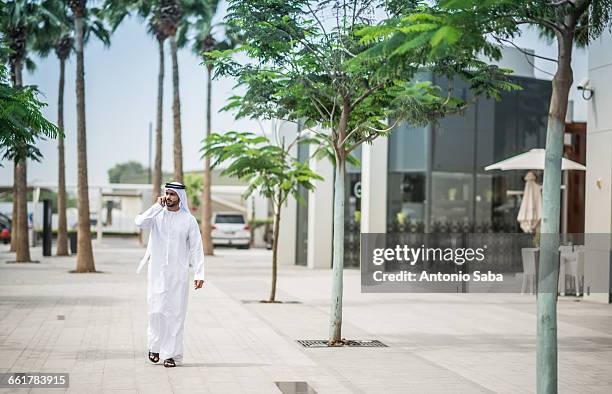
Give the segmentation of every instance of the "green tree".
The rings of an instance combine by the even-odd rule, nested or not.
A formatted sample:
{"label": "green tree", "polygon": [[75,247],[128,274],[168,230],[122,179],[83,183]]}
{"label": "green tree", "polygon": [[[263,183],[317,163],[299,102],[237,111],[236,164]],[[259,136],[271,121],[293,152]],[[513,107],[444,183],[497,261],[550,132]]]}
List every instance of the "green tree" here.
{"label": "green tree", "polygon": [[145,168],[141,163],[134,161],[129,161],[125,163],[120,163],[115,165],[108,170],[108,177],[110,183],[145,183],[142,181],[146,180],[146,176],[148,172],[148,168]]}
{"label": "green tree", "polygon": [[[4,65],[0,63],[0,153],[2,160],[9,160],[15,162],[24,162],[28,159],[39,161],[43,157],[37,146],[39,140],[45,137],[55,138],[62,133],[42,115],[41,110],[46,104],[38,100],[38,92],[34,86],[11,86],[8,80],[8,72]],[[27,243],[27,216],[24,222],[26,226],[26,245],[21,245],[24,238],[20,240],[16,258],[16,262],[26,262],[30,261],[29,249]],[[20,202],[19,207],[26,207],[27,195],[24,190],[19,190],[24,192],[25,197],[20,195],[25,201]],[[5,48],[0,48],[3,53]]]}
{"label": "green tree", "polygon": [[195,173],[186,173],[185,176],[185,186],[190,192],[189,196],[190,198],[189,204],[191,209],[196,211],[201,204],[200,195],[203,185],[203,179],[202,175]]}
{"label": "green tree", "polygon": [[[53,50],[59,62],[60,69],[59,73],[57,111],[57,126],[65,135],[64,119],[65,64],[73,49],[74,40],[72,27],[67,7],[63,1],[47,1],[49,7],[53,7],[53,13],[51,18],[45,18],[41,27],[36,33],[33,48],[40,56],[45,57]],[[67,200],[66,191],[65,168],[65,150],[64,137],[59,135],[58,142],[58,191],[57,198],[58,220],[58,229],[56,245],[56,255],[65,256],[69,254],[68,247],[66,204]]]}
{"label": "green tree", "polygon": [[243,196],[247,197],[257,190],[264,196],[272,200],[274,208],[274,223],[272,253],[272,280],[270,296],[268,302],[276,302],[277,260],[278,244],[282,206],[291,194],[299,201],[303,200],[298,190],[300,186],[310,190],[314,189],[313,180],[323,180],[320,176],[311,171],[307,164],[300,162],[289,156],[289,149],[300,140],[296,139],[286,147],[283,142],[280,146],[273,145],[265,136],[257,136],[251,133],[241,133],[232,131],[225,134],[214,133],[205,139],[203,149],[203,156],[211,158],[213,168],[225,161],[232,161],[222,174],[231,176],[246,180],[249,184]]}
{"label": "green tree", "polygon": [[[23,80],[22,73],[24,64],[28,65],[27,52],[28,42],[36,31],[41,18],[45,11],[40,3],[23,0],[0,2],[0,30],[3,36],[3,42],[8,46],[8,61],[10,68],[11,81],[14,87],[19,88],[23,86]],[[27,154],[18,153],[13,156],[16,160],[14,164],[13,215],[13,221],[11,247],[11,251],[15,251],[17,255],[17,261],[30,261],[27,209]]]}
{"label": "green tree", "polygon": [[[41,15],[40,22],[37,29],[32,33],[31,49],[39,54],[42,58],[48,57],[49,53],[54,52],[59,62],[57,124],[64,134],[64,99],[65,77],[65,63],[73,51],[74,39],[74,23],[66,2],[62,0],[44,0],[43,6],[47,12]],[[58,232],[56,245],[57,249],[57,256],[68,255],[67,221],[66,214],[67,203],[65,173],[65,155],[64,138],[62,134],[58,139],[58,192],[57,197],[58,219]],[[96,19],[88,18],[85,21],[85,42],[93,35],[108,46],[109,42],[108,32]]]}
{"label": "green tree", "polygon": [[[211,52],[209,59],[216,67],[216,75],[233,75],[246,91],[244,95],[232,97],[226,109],[238,109],[237,116],[303,121],[306,128],[310,128],[318,144],[318,154],[326,154],[335,165],[333,239],[333,271],[329,339],[329,345],[341,345],[342,306],[344,253],[344,196],[346,164],[351,152],[363,143],[368,143],[381,136],[387,136],[397,122],[404,120],[417,124],[432,121],[448,113],[460,111],[466,106],[463,101],[426,81],[419,81],[416,74],[431,62],[427,51],[412,52],[392,62],[388,54],[370,42],[363,42],[356,34],[358,30],[375,25],[374,9],[384,5],[384,1],[324,2],[317,3],[305,0],[231,0],[226,21],[240,30],[248,30],[243,43],[237,50]],[[479,62],[466,63],[466,53],[474,49],[466,45],[457,47],[454,52],[445,55],[446,67],[432,67],[430,71],[454,77],[463,77],[471,87],[490,93],[502,88],[509,88],[498,68]],[[238,52],[246,54],[249,59],[241,62],[232,55]],[[388,118],[395,119],[390,125]]]}
{"label": "green tree", "polygon": [[158,46],[158,57],[159,67],[157,83],[156,123],[155,134],[155,155],[153,171],[153,200],[155,201],[160,193],[163,175],[162,168],[163,117],[163,97],[165,73],[165,59],[164,44],[167,37],[161,23],[161,13],[160,9],[161,3],[159,0],[106,0],[104,6],[105,13],[111,24],[113,31],[118,27],[125,17],[133,13],[146,20],[148,33],[156,39]]}
{"label": "green tree", "polygon": [[84,47],[87,31],[86,20],[90,20],[101,29],[106,30],[101,15],[101,10],[96,8],[87,6],[87,0],[68,0],[67,3],[71,10],[74,24],[76,62],[76,92],[77,126],[77,182],[78,212],[77,239],[78,239],[76,272],[95,272],[95,266],[91,241],[91,231],[88,187],[86,127],[85,94],[85,82]]}
{"label": "green tree", "polygon": [[[193,52],[198,56],[218,50],[226,50],[234,48],[239,40],[239,34],[233,29],[228,29],[225,24],[213,24],[213,18],[218,13],[219,0],[209,0],[209,7],[211,12],[197,16],[191,20],[186,20],[183,26],[179,31],[177,40],[180,48],[191,41]],[[214,249],[211,235],[212,229],[211,219],[212,215],[211,183],[210,158],[204,157],[204,166],[202,196],[203,205],[201,213],[201,226],[204,251],[205,255],[214,255]],[[206,123],[205,138],[212,134],[212,79],[213,63],[206,64],[207,71],[206,94]],[[215,38],[222,34],[223,39]]]}
{"label": "green tree", "polygon": [[559,275],[559,251],[561,164],[563,152],[563,139],[569,92],[573,82],[573,72],[570,64],[574,46],[586,46],[592,40],[600,36],[603,31],[611,28],[612,0],[525,1],[501,0],[484,1],[472,0],[442,0],[432,4],[422,3],[419,9],[406,10],[398,9],[400,16],[389,20],[377,30],[378,36],[391,34],[386,44],[393,46],[400,52],[402,47],[428,41],[436,51],[454,47],[456,43],[471,42],[490,50],[490,44],[486,44],[487,37],[499,43],[514,45],[512,39],[521,34],[520,26],[529,25],[539,28],[544,34],[556,40],[558,54],[554,59],[535,55],[542,59],[556,63],[556,69],[552,82],[552,88],[547,127],[540,248],[539,279],[537,306],[537,393],[557,393],[557,286]]}

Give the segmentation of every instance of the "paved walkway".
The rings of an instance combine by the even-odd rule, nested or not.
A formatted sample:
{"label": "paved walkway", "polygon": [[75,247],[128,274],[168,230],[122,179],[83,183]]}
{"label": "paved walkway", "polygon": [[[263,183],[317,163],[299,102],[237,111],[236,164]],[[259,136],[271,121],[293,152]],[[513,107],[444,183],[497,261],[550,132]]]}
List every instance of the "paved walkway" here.
{"label": "paved walkway", "polygon": [[[242,301],[265,299],[269,293],[270,251],[217,249],[217,255],[206,260],[207,281],[203,290],[192,291],[187,318],[185,364],[170,370],[146,361],[146,330],[145,273],[138,277],[134,272],[143,250],[133,241],[109,239],[95,250],[97,268],[102,274],[68,274],[75,265],[74,257],[41,259],[40,248],[32,248],[33,255],[41,264],[4,264],[13,257],[0,245],[0,372],[70,372],[70,392],[279,393],[274,381],[306,381],[317,393],[464,393],[487,392],[516,393],[535,391],[535,298],[530,296],[487,294],[456,295],[448,294],[360,294],[358,270],[345,270],[344,337],[352,339],[379,339],[389,348],[331,348],[303,349],[294,340],[327,338],[331,271],[281,266],[279,272],[277,299],[302,302],[298,304],[261,304]],[[559,301],[559,390],[568,393],[609,393],[612,387],[612,306],[579,302],[569,297]],[[33,393],[64,390],[32,389]]]}

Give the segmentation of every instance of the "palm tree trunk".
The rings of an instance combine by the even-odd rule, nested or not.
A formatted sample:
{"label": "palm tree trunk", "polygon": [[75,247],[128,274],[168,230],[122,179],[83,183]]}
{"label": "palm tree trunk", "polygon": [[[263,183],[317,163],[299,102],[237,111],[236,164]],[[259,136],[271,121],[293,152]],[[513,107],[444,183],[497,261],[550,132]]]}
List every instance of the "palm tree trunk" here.
{"label": "palm tree trunk", "polygon": [[153,181],[153,192],[152,194],[153,202],[155,202],[161,190],[162,176],[162,147],[163,125],[163,90],[165,65],[164,60],[164,39],[158,39],[159,53],[158,91],[157,102],[155,152],[155,157]]}
{"label": "palm tree trunk", "polygon": [[[16,262],[31,262],[29,246],[28,221],[27,198],[27,158],[23,157],[15,163],[14,178],[14,195],[16,203],[16,228],[15,236],[16,236],[15,244]],[[16,59],[13,68],[13,83],[15,87],[19,87],[23,86],[22,73],[22,63],[21,59]]]}
{"label": "palm tree trunk", "polygon": [[17,181],[15,184],[17,191],[17,198],[18,204],[17,209],[18,225],[17,232],[16,255],[16,262],[31,262],[29,246],[28,221],[27,200],[27,160],[25,157],[17,163]]}
{"label": "palm tree trunk", "polygon": [[[58,194],[57,198],[58,210],[58,230],[56,250],[56,255],[61,256],[68,255],[67,218],[66,215],[66,195],[65,172],[65,160],[64,137],[58,135]],[[60,58],[60,71],[58,91],[58,127],[60,131],[64,132],[64,121],[63,108],[64,104],[65,70],[65,58]]]}
{"label": "palm tree trunk", "polygon": [[181,113],[180,106],[179,83],[179,73],[177,53],[178,50],[176,40],[174,35],[169,37],[169,39],[171,48],[173,88],[173,115],[174,137],[174,147],[173,151],[174,155],[174,173],[175,181],[183,183],[182,143],[181,121],[180,117]]}
{"label": "palm tree trunk", "polygon": [[[281,214],[282,201],[282,197],[279,195],[277,204],[275,202],[276,208],[275,218],[274,222],[272,254],[272,278],[271,291],[270,295],[269,302],[275,302],[275,298],[277,278],[277,259],[278,245],[280,224]],[[279,194],[281,193],[279,190]]]}
{"label": "palm tree trunk", "polygon": [[[14,179],[13,184],[14,185],[13,192],[12,216],[11,231],[11,239],[10,252],[16,252],[19,232],[18,233],[19,224],[19,196],[18,194],[19,170],[18,160],[14,160],[14,170],[13,175]],[[22,86],[21,73],[21,65],[18,60],[11,64],[11,78],[14,87]]]}
{"label": "palm tree trunk", "polygon": [[[14,186],[12,196],[12,213],[11,232],[11,236],[10,251],[15,253],[17,246],[17,239],[18,217],[18,207],[17,188]],[[13,163],[13,183],[16,187],[18,176],[18,170],[17,159]]]}
{"label": "palm tree trunk", "polygon": [[[334,197],[333,246],[333,264],[332,292],[330,318],[329,339],[328,344],[331,345],[341,343],[343,282],[344,254],[344,228],[345,170],[345,149],[339,145],[335,150],[336,167],[335,165]],[[343,107],[340,119],[338,133],[338,145],[344,140],[346,134],[350,110],[348,98],[343,98]]]}
{"label": "palm tree trunk", "polygon": [[[212,215],[211,181],[210,161],[209,157],[205,157],[204,160],[203,186],[202,199],[202,214],[201,219],[202,235],[204,254],[209,256],[214,254],[214,249],[211,235],[212,229],[211,221]],[[212,92],[212,65],[207,65],[207,87],[206,110],[207,117],[206,132],[206,137],[210,136],[212,131],[211,120],[212,112],[211,108]]]}
{"label": "palm tree trunk", "polygon": [[77,148],[78,158],[77,162],[78,174],[78,234],[77,261],[76,272],[95,272],[95,267],[91,241],[91,231],[88,186],[86,137],[85,104],[85,93],[83,41],[84,37],[83,24],[83,16],[80,14],[75,15],[75,35],[76,43],[75,47],[76,57],[76,87],[77,109]]}

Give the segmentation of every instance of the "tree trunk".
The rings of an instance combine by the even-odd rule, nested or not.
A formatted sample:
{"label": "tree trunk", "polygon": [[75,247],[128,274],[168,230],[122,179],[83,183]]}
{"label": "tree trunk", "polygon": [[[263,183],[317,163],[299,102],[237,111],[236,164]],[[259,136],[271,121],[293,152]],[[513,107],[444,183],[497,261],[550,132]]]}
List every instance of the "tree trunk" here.
{"label": "tree trunk", "polygon": [[164,40],[158,39],[159,53],[158,91],[157,102],[155,141],[155,158],[153,180],[153,190],[152,197],[154,203],[161,192],[162,174],[162,149],[163,127],[163,95],[165,66],[164,57]]}
{"label": "tree trunk", "polygon": [[548,117],[545,159],[540,247],[539,280],[537,302],[537,393],[557,393],[557,293],[559,273],[559,238],[561,169],[563,149],[563,139],[564,133],[569,91],[573,81],[573,73],[571,67],[571,60],[573,35],[558,35],[558,67],[552,83],[553,87]]}
{"label": "tree trunk", "polygon": [[333,345],[341,342],[342,315],[343,279],[344,257],[344,235],[345,163],[345,152],[344,147],[339,146],[341,141],[343,141],[346,135],[349,113],[349,102],[348,98],[344,98],[343,103],[343,107],[339,124],[337,146],[335,153],[336,164],[335,169],[334,192],[333,245],[333,267],[332,290],[329,333],[329,345]]}
{"label": "tree trunk", "polygon": [[[29,246],[27,196],[27,157],[23,157],[15,163],[14,178],[14,195],[16,203],[16,216],[13,217],[16,218],[15,244],[16,262],[31,262]],[[22,73],[22,61],[18,59],[14,61],[13,72],[13,85],[18,88],[23,86]]]}
{"label": "tree trunk", "polygon": [[[58,135],[58,194],[57,198],[58,210],[58,230],[56,250],[56,255],[61,256],[68,255],[68,239],[67,235],[66,198],[65,167],[65,158],[64,137]],[[60,71],[58,91],[58,127],[61,132],[64,132],[64,114],[63,116],[65,77],[65,58],[60,58]]]}
{"label": "tree trunk", "polygon": [[[201,216],[202,236],[204,252],[205,255],[214,255],[214,249],[211,235],[212,229],[211,221],[212,215],[211,179],[210,162],[210,158],[205,156],[204,161],[203,186],[202,197],[202,211]],[[211,108],[212,92],[212,65],[207,65],[207,86],[206,109],[207,118],[206,121],[206,137],[209,137],[212,131],[211,120],[212,112]]]}
{"label": "tree trunk", "polygon": [[182,143],[181,138],[182,138],[180,112],[179,79],[179,73],[177,53],[178,50],[175,36],[170,36],[169,39],[171,48],[173,89],[173,115],[174,137],[174,147],[173,151],[174,155],[174,180],[183,183]]}
{"label": "tree trunk", "polygon": [[281,217],[282,199],[280,195],[278,198],[279,202],[278,202],[275,214],[274,223],[272,253],[272,277],[271,290],[270,295],[269,302],[275,302],[276,287],[277,277],[277,264],[278,246],[280,222]]}
{"label": "tree trunk", "polygon": [[[17,252],[17,247],[19,232],[19,198],[18,191],[19,175],[20,177],[18,162],[16,159],[14,162],[14,170],[13,175],[14,179],[12,212],[11,235],[11,241],[10,252]],[[11,65],[11,76],[13,87],[22,87],[21,61],[17,59]]]}
{"label": "tree trunk", "polygon": [[18,225],[17,232],[16,255],[16,262],[31,262],[29,246],[28,222],[27,197],[27,159],[24,157],[17,165],[17,181],[15,185],[17,190],[17,199],[18,203],[17,208]]}
{"label": "tree trunk", "polygon": [[18,168],[16,159],[13,163],[13,185],[14,185],[12,193],[12,214],[11,231],[11,235],[10,252],[16,252],[17,239],[18,217],[18,203],[17,192]]}
{"label": "tree trunk", "polygon": [[76,57],[76,87],[77,109],[77,148],[78,158],[77,162],[78,180],[78,234],[77,261],[76,272],[95,272],[95,267],[91,241],[91,231],[88,186],[86,138],[85,103],[85,94],[83,40],[83,15],[75,15],[75,35],[76,43],[75,47]]}

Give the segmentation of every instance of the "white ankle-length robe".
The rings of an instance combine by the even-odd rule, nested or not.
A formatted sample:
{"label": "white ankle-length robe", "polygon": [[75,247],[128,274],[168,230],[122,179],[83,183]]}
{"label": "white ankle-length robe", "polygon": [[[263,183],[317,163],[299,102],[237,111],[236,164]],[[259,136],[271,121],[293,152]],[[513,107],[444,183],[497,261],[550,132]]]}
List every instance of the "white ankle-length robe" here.
{"label": "white ankle-length robe", "polygon": [[172,357],[175,361],[183,361],[183,336],[190,284],[189,275],[189,261],[194,267],[194,280],[204,280],[204,257],[200,230],[195,217],[186,210],[170,211],[157,202],[143,213],[135,218],[135,222],[138,227],[151,229],[147,251],[143,263],[149,256],[147,298],[149,310],[148,341],[149,351],[160,354],[161,361]]}

